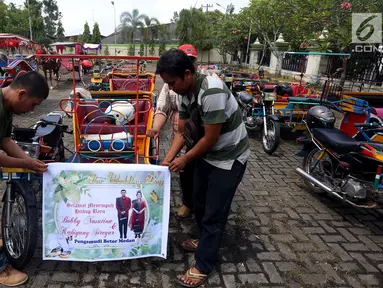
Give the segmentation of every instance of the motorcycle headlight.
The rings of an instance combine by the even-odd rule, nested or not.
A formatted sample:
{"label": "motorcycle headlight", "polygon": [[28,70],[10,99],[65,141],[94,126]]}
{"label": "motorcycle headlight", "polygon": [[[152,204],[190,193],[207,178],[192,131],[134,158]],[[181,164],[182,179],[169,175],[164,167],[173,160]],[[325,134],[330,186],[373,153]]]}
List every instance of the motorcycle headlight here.
{"label": "motorcycle headlight", "polygon": [[277,97],[276,93],[265,93],[264,98],[265,101],[275,101]]}
{"label": "motorcycle headlight", "polygon": [[30,143],[20,142],[16,142],[21,149],[29,156],[36,159],[39,157],[40,147],[39,143],[35,142]]}

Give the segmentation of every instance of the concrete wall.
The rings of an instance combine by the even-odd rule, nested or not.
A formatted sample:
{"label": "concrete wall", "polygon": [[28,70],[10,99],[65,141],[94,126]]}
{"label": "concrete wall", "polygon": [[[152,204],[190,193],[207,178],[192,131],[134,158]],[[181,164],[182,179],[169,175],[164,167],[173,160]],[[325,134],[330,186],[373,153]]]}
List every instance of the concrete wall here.
{"label": "concrete wall", "polygon": [[[215,63],[223,63],[223,56],[220,54],[218,49],[212,49],[209,51],[197,51],[198,53],[198,61],[202,63],[207,63],[209,58],[208,59],[210,53],[210,63],[214,64]],[[107,44],[110,55],[115,55],[115,49],[117,53],[116,55],[125,56],[127,56],[130,45],[131,44],[123,45],[118,45],[116,46],[112,44],[108,46]],[[139,57],[140,45],[141,44],[136,44],[135,51],[136,51],[135,55]],[[155,52],[154,56],[158,56],[159,45],[155,47]],[[227,58],[228,63],[231,63],[231,55],[227,54],[226,60]],[[102,50],[102,55],[104,55],[104,53],[106,45],[103,45]],[[178,46],[173,45],[175,46],[167,46],[166,49],[175,48]],[[148,45],[148,56],[150,56],[149,51],[150,47]]]}

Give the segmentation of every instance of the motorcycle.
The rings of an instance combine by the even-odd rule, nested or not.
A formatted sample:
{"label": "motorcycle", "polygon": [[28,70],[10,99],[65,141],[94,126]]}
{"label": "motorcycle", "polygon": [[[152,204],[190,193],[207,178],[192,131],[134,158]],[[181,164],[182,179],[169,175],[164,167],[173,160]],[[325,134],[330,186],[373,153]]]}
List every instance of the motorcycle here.
{"label": "motorcycle", "polygon": [[277,95],[274,91],[274,85],[272,88],[260,87],[257,83],[254,88],[261,93],[258,99],[253,95],[246,92],[240,92],[237,98],[241,111],[242,111],[243,121],[248,132],[254,132],[262,129],[262,145],[265,152],[270,155],[278,148],[280,141],[280,122],[278,122],[278,117],[274,113],[274,102],[276,99]]}
{"label": "motorcycle", "polygon": [[[7,185],[6,190],[3,196],[2,225],[3,249],[7,259],[12,266],[16,268],[21,268],[25,267],[32,257],[36,248],[38,225],[37,202],[36,195],[41,185],[42,177],[34,174],[33,172],[26,169],[16,168],[3,168],[1,172],[2,179],[7,181]],[[14,127],[12,133],[12,138],[22,149],[27,154],[32,158],[47,162],[65,162],[65,149],[63,141],[63,133],[73,133],[67,131],[68,126],[63,124],[63,116],[57,112],[53,112],[48,114],[35,124],[33,128],[18,128]]]}
{"label": "motorcycle", "polygon": [[[315,193],[327,193],[353,206],[361,208],[375,208],[381,199],[381,194],[380,190],[383,186],[380,182],[382,177],[383,159],[383,144],[365,141],[359,141],[340,130],[334,127],[335,117],[332,111],[328,108],[324,106],[314,106],[308,112],[307,117],[305,122],[310,136],[309,138],[300,138],[297,142],[303,145],[299,155],[304,157],[303,161],[302,168],[296,168],[297,173],[301,176],[309,190]],[[380,123],[355,123],[354,126],[361,130],[366,131],[370,129],[378,130],[383,128]]]}

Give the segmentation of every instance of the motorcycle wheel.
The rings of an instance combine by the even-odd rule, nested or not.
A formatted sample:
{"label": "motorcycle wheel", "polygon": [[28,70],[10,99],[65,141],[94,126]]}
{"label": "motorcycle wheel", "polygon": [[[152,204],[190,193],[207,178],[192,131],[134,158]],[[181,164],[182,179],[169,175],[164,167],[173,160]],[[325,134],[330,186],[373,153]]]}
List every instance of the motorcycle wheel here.
{"label": "motorcycle wheel", "polygon": [[[36,248],[38,224],[37,221],[37,209],[36,205],[29,205],[30,201],[30,197],[36,197],[32,189],[28,188],[27,184],[23,185],[19,182],[15,182],[7,185],[11,185],[11,202],[9,205],[5,202],[3,206],[2,221],[3,250],[9,263],[15,268],[24,268],[30,261]],[[10,219],[7,219],[8,209],[9,211]],[[6,225],[7,221],[9,223],[8,228]]]}
{"label": "motorcycle wheel", "polygon": [[[306,173],[310,174],[310,171],[311,167],[316,160],[315,154],[319,152],[319,148],[315,147],[311,150],[310,150],[304,158],[303,161],[303,169]],[[326,192],[319,187],[313,184],[309,181],[305,179],[303,179],[304,182],[310,191],[317,194],[323,194]]]}
{"label": "motorcycle wheel", "polygon": [[269,118],[268,118],[266,123],[268,135],[266,137],[264,129],[262,129],[262,143],[263,149],[267,154],[271,155],[275,152],[278,147],[280,143],[280,123]]}

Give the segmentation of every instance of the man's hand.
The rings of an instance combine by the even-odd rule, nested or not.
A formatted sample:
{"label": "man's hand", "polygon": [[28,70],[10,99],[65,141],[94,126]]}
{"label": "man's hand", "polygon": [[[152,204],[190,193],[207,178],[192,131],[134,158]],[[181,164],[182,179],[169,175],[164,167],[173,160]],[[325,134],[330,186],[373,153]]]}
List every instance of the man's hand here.
{"label": "man's hand", "polygon": [[30,158],[25,160],[26,167],[27,169],[35,171],[37,174],[41,174],[47,171],[47,169],[48,165],[45,163],[39,160]]}
{"label": "man's hand", "polygon": [[161,163],[161,166],[169,166],[170,165],[170,161],[169,163],[166,159]]}
{"label": "man's hand", "polygon": [[180,157],[175,159],[170,163],[169,168],[169,170],[173,172],[178,172],[182,170],[183,170],[187,163],[186,162],[183,157]]}
{"label": "man's hand", "polygon": [[157,129],[151,128],[153,129],[149,129],[146,134],[146,136],[151,137],[149,138],[157,139],[159,136],[159,131]]}

